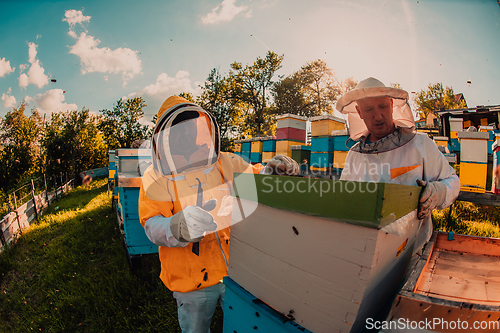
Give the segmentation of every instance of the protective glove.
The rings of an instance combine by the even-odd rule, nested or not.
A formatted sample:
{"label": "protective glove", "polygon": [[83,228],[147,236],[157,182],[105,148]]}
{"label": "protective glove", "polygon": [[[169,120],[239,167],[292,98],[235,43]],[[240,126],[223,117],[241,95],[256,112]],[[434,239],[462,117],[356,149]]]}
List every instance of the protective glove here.
{"label": "protective glove", "polygon": [[210,213],[199,207],[194,205],[188,207],[172,216],[170,227],[173,235],[178,241],[195,243],[201,241],[207,232],[217,230],[217,224]]}
{"label": "protective glove", "polygon": [[276,155],[268,162],[264,171],[265,174],[274,175],[284,175],[284,174],[292,176],[293,175],[297,175],[299,171],[299,166],[297,162],[289,157],[285,155]]}
{"label": "protective glove", "polygon": [[442,183],[438,181],[424,181],[419,179],[416,181],[418,186],[424,187],[421,193],[419,200],[418,214],[417,215],[420,220],[427,218],[431,214],[432,210],[441,205],[445,201],[446,195],[446,186]]}

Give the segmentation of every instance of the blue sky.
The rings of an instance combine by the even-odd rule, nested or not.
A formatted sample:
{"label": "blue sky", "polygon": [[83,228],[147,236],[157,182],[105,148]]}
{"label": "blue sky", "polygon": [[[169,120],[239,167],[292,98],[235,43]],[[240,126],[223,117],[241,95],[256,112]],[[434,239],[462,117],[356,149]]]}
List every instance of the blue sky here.
{"label": "blue sky", "polygon": [[0,118],[24,99],[43,113],[89,108],[93,112],[112,107],[122,97],[142,96],[146,102],[144,123],[148,122],[164,100],[171,95],[183,92],[199,93],[199,87],[214,67],[227,75],[230,63],[235,61],[250,65],[269,50],[285,56],[278,75],[289,75],[308,62],[322,58],[340,79],[351,77],[359,81],[372,75],[387,84],[398,83],[410,93],[424,89],[431,83],[440,82],[464,94],[469,107],[500,104],[500,7],[496,1],[450,0],[391,1],[367,0],[338,1],[332,0],[205,0],[183,1],[148,0],[142,1],[0,1]]}

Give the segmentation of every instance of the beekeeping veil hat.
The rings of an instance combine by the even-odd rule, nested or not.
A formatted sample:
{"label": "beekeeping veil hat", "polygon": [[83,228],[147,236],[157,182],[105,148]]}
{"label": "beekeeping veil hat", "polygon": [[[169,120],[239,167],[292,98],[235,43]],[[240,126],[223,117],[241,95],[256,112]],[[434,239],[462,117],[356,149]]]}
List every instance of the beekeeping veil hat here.
{"label": "beekeeping veil hat", "polygon": [[351,139],[358,140],[362,137],[368,135],[368,130],[364,122],[359,115],[356,109],[356,101],[370,97],[380,97],[385,96],[393,98],[393,119],[396,127],[411,128],[415,128],[415,121],[410,107],[408,103],[408,92],[402,89],[387,87],[380,81],[374,77],[370,77],[360,82],[359,82],[355,89],[347,92],[336,102],[336,109],[343,114],[347,114],[349,131]]}

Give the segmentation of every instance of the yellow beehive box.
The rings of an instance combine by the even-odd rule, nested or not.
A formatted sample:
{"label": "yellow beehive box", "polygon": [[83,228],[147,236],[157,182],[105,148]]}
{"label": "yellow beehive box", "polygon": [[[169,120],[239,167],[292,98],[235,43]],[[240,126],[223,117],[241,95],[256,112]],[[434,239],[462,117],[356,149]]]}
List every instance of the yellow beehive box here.
{"label": "yellow beehive box", "polygon": [[472,163],[460,162],[460,176],[461,190],[464,191],[483,193],[485,193],[486,189],[487,175],[487,163]]}
{"label": "yellow beehive box", "polygon": [[263,152],[262,155],[262,163],[268,163],[270,159],[271,160],[276,154],[276,152]]}
{"label": "yellow beehive box", "polygon": [[458,131],[450,131],[450,138],[454,139],[458,139]]}
{"label": "yellow beehive box", "polygon": [[114,179],[114,177],[116,170],[109,170],[109,173],[108,178],[110,179]]}
{"label": "yellow beehive box", "polygon": [[325,172],[330,170],[330,168],[326,167],[314,167],[312,166],[309,168],[313,171],[318,171]]}
{"label": "yellow beehive box", "polygon": [[441,146],[448,147],[448,141],[449,141],[448,137],[434,136],[433,139],[437,146]]}
{"label": "yellow beehive box", "polygon": [[480,125],[483,126],[488,126],[488,119],[486,118],[482,118],[480,121]]}
{"label": "yellow beehive box", "polygon": [[251,152],[261,153],[262,151],[263,146],[263,142],[261,141],[255,141],[251,142]]}
{"label": "yellow beehive box", "polygon": [[287,140],[283,140],[281,141],[277,141],[276,144],[276,154],[282,154],[291,157],[292,153],[291,148],[292,145],[306,145],[306,143],[304,142]]}
{"label": "yellow beehive box", "polygon": [[235,152],[241,152],[242,150],[242,145],[239,141],[238,143],[235,143],[234,153]]}
{"label": "yellow beehive box", "polygon": [[332,131],[345,129],[345,120],[329,115],[323,115],[321,116],[312,117],[309,119],[311,123],[311,137],[320,136],[325,136],[325,135],[329,136]]}
{"label": "yellow beehive box", "polygon": [[348,151],[334,151],[333,162],[333,167],[335,168],[339,168],[343,169],[345,165],[345,161],[348,153]]}

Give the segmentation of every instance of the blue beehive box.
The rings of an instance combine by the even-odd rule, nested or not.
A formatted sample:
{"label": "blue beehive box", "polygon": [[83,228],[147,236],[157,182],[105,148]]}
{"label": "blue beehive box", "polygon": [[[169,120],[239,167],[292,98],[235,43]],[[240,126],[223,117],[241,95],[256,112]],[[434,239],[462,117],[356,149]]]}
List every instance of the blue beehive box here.
{"label": "blue beehive box", "polygon": [[118,194],[121,210],[121,217],[123,220],[123,228],[127,251],[130,256],[153,253],[158,253],[158,246],[151,242],[146,235],[144,229],[140,223],[138,212],[139,187],[118,187]]}
{"label": "blue beehive box", "polygon": [[342,135],[333,137],[334,139],[334,150],[337,151],[349,151],[350,147],[349,142],[349,136],[347,135]]}
{"label": "blue beehive box", "polygon": [[450,152],[460,152],[460,144],[458,138],[451,138],[450,141]]}
{"label": "blue beehive box", "polygon": [[251,152],[250,155],[250,162],[253,163],[261,163],[262,161],[262,153],[255,152]]}
{"label": "blue beehive box", "polygon": [[264,140],[263,143],[263,152],[275,152],[276,150],[276,140],[272,139],[270,140]]}
{"label": "blue beehive box", "polygon": [[247,162],[250,163],[250,156],[251,152],[249,151],[242,151],[240,156]]}
{"label": "blue beehive box", "polygon": [[223,322],[223,333],[232,333],[236,332],[241,333],[268,332],[293,333],[312,333],[269,306],[255,297],[228,277],[224,277],[223,281],[225,285],[224,317]]}
{"label": "blue beehive box", "polygon": [[311,140],[311,152],[333,152],[334,150],[334,138],[332,137],[312,137]]}
{"label": "blue beehive box", "polygon": [[242,152],[250,152],[251,150],[251,142],[242,142]]}
{"label": "blue beehive box", "polygon": [[333,158],[334,154],[333,153],[323,152],[324,153],[318,152],[311,152],[310,159],[310,166],[313,167],[322,168],[327,167],[331,167],[333,163]]}

